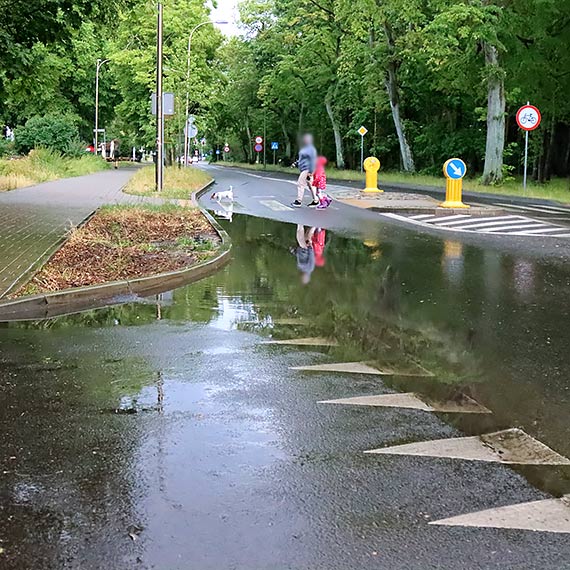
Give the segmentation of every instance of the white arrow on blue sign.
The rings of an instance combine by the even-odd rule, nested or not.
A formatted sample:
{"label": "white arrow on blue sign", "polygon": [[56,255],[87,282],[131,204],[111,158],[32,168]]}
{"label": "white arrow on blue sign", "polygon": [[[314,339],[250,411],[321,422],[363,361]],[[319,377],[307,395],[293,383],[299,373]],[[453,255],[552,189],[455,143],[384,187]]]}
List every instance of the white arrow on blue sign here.
{"label": "white arrow on blue sign", "polygon": [[447,177],[451,179],[460,179],[464,177],[466,173],[467,169],[466,165],[464,161],[458,158],[453,158],[446,161],[444,173]]}

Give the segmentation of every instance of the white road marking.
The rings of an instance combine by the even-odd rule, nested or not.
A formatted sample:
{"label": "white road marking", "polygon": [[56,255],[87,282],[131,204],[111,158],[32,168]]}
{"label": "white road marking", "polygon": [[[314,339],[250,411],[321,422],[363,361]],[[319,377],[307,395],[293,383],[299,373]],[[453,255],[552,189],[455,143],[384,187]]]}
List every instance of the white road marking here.
{"label": "white road marking", "polygon": [[[392,213],[383,213],[379,215],[423,227],[431,227],[454,232],[473,233],[492,235],[499,235],[537,237],[570,237],[569,228],[562,226],[556,226],[549,222],[519,215],[476,218],[472,216],[458,220],[454,219],[448,222],[440,221],[440,216],[435,216],[430,219],[423,218],[419,219],[415,216],[408,216]],[[567,232],[562,234],[556,232]]]}
{"label": "white road marking", "polygon": [[[570,214],[570,209],[566,208],[552,206],[546,205],[541,205],[537,204],[528,207],[536,208],[540,208],[542,210],[547,209],[545,210],[549,211],[561,212]],[[513,204],[504,204],[498,203],[494,205],[499,206],[517,208],[515,207],[524,208],[526,207]]]}
{"label": "white road marking", "polygon": [[411,219],[420,220],[420,219],[436,217],[432,214],[419,214],[421,215],[416,215],[410,216]]}
{"label": "white road marking", "polygon": [[279,340],[272,340],[262,341],[262,344],[284,345],[299,346],[321,346],[325,347],[330,346],[338,346],[338,342],[336,340],[319,337],[310,337],[308,338],[291,339]]}
{"label": "white road marking", "polygon": [[273,211],[293,211],[293,208],[285,205],[281,203],[276,200],[260,200],[260,204],[261,204],[270,209]]}
{"label": "white road marking", "polygon": [[534,212],[549,213],[550,213],[550,211],[545,209],[541,206],[523,206],[511,204],[496,204],[496,205],[512,209],[528,211]]}
{"label": "white road marking", "polygon": [[443,216],[439,215],[441,216],[435,216],[437,220],[433,220],[433,223],[437,223],[438,224],[452,220],[458,220],[472,217],[468,215],[461,215]]}
{"label": "white road marking", "polygon": [[555,212],[560,212],[570,214],[570,209],[566,208],[558,207],[547,205],[542,205],[539,207],[554,211]]}
{"label": "white road marking", "polygon": [[516,229],[521,230],[526,228],[531,229],[536,228],[540,228],[541,226],[539,222],[528,222],[526,223],[522,223],[496,228],[497,227],[491,228],[486,228],[476,231],[481,232],[485,232],[489,233],[502,232],[507,230],[511,230]]}
{"label": "white road marking", "polygon": [[538,234],[536,235],[543,233],[564,232],[568,232],[568,228],[543,228],[545,227],[538,229],[534,229],[525,231],[525,234]]}
{"label": "white road marking", "polygon": [[450,438],[399,445],[371,450],[364,452],[370,454],[401,455],[433,457],[492,462],[508,464],[533,465],[570,465],[570,460],[556,452],[544,444],[517,428],[487,434],[456,438]]}
{"label": "white road marking", "polygon": [[[497,219],[493,217],[488,217],[474,218],[471,216],[461,216],[465,219],[459,220],[446,221],[449,219],[450,220],[455,216],[448,217],[444,216],[442,220],[434,223],[435,225],[440,226],[447,226],[447,225],[451,226],[460,225],[468,222],[483,221]],[[513,216],[507,216],[503,218],[510,218]]]}
{"label": "white road marking", "polygon": [[492,413],[491,411],[466,395],[463,400],[457,401],[425,402],[421,396],[415,393],[397,393],[395,394],[388,394],[353,397],[317,402],[327,404],[364,406],[383,407],[391,407],[422,410],[428,412],[461,413]]}
{"label": "white road marking", "polygon": [[449,518],[429,522],[430,525],[461,526],[468,527],[513,529],[560,533],[570,533],[570,495],[566,495],[559,499],[547,499],[511,505],[469,513]]}
{"label": "white road marking", "polygon": [[479,221],[475,219],[472,219],[468,221],[465,221],[461,224],[454,224],[453,227],[454,228],[458,227],[462,229],[473,229],[478,227],[482,227],[498,225],[498,226],[507,224],[520,223],[526,218],[518,217],[503,217],[503,219],[496,219],[492,221]]}

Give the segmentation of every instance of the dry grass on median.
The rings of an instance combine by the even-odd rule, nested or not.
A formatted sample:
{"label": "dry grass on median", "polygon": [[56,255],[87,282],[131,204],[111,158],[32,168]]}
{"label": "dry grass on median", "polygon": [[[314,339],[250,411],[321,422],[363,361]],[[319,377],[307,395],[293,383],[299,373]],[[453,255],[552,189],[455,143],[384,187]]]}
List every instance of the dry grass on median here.
{"label": "dry grass on median", "polygon": [[183,269],[214,255],[220,243],[219,236],[199,210],[172,206],[116,206],[102,208],[82,227],[73,231],[64,245],[16,296],[28,295],[139,277]]}
{"label": "dry grass on median", "polygon": [[155,173],[154,166],[149,166],[141,169],[131,178],[124,190],[126,193],[138,195],[164,198],[189,199],[192,193],[199,189],[211,180],[210,176],[201,170],[190,166],[186,168],[180,168],[176,166],[169,167],[164,170],[164,188],[161,194],[155,192]]}

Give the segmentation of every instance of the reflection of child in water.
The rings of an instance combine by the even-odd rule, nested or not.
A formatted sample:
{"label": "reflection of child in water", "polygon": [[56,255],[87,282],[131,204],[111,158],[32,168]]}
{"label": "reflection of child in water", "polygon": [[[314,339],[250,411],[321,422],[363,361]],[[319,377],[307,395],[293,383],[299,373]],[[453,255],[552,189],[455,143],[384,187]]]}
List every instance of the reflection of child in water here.
{"label": "reflection of child in water", "polygon": [[315,263],[316,267],[323,267],[326,262],[324,255],[324,251],[326,243],[326,231],[320,228],[316,228],[314,232],[312,238],[312,245],[314,252],[315,259]]}

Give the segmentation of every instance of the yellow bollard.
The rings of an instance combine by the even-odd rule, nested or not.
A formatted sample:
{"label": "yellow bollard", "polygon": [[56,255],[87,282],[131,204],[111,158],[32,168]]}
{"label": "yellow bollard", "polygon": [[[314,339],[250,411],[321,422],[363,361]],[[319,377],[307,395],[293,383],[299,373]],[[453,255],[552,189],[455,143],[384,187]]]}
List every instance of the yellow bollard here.
{"label": "yellow bollard", "polygon": [[366,186],[363,192],[372,193],[379,193],[384,191],[378,189],[378,185],[377,181],[378,177],[378,171],[380,168],[380,161],[375,157],[369,157],[364,160],[363,165],[366,175],[365,174]]}
{"label": "yellow bollard", "polygon": [[464,162],[460,159],[456,158],[452,158],[445,162],[443,168],[443,172],[446,178],[446,200],[439,207],[455,209],[456,208],[470,208],[462,202],[462,180],[466,173],[467,168]]}

